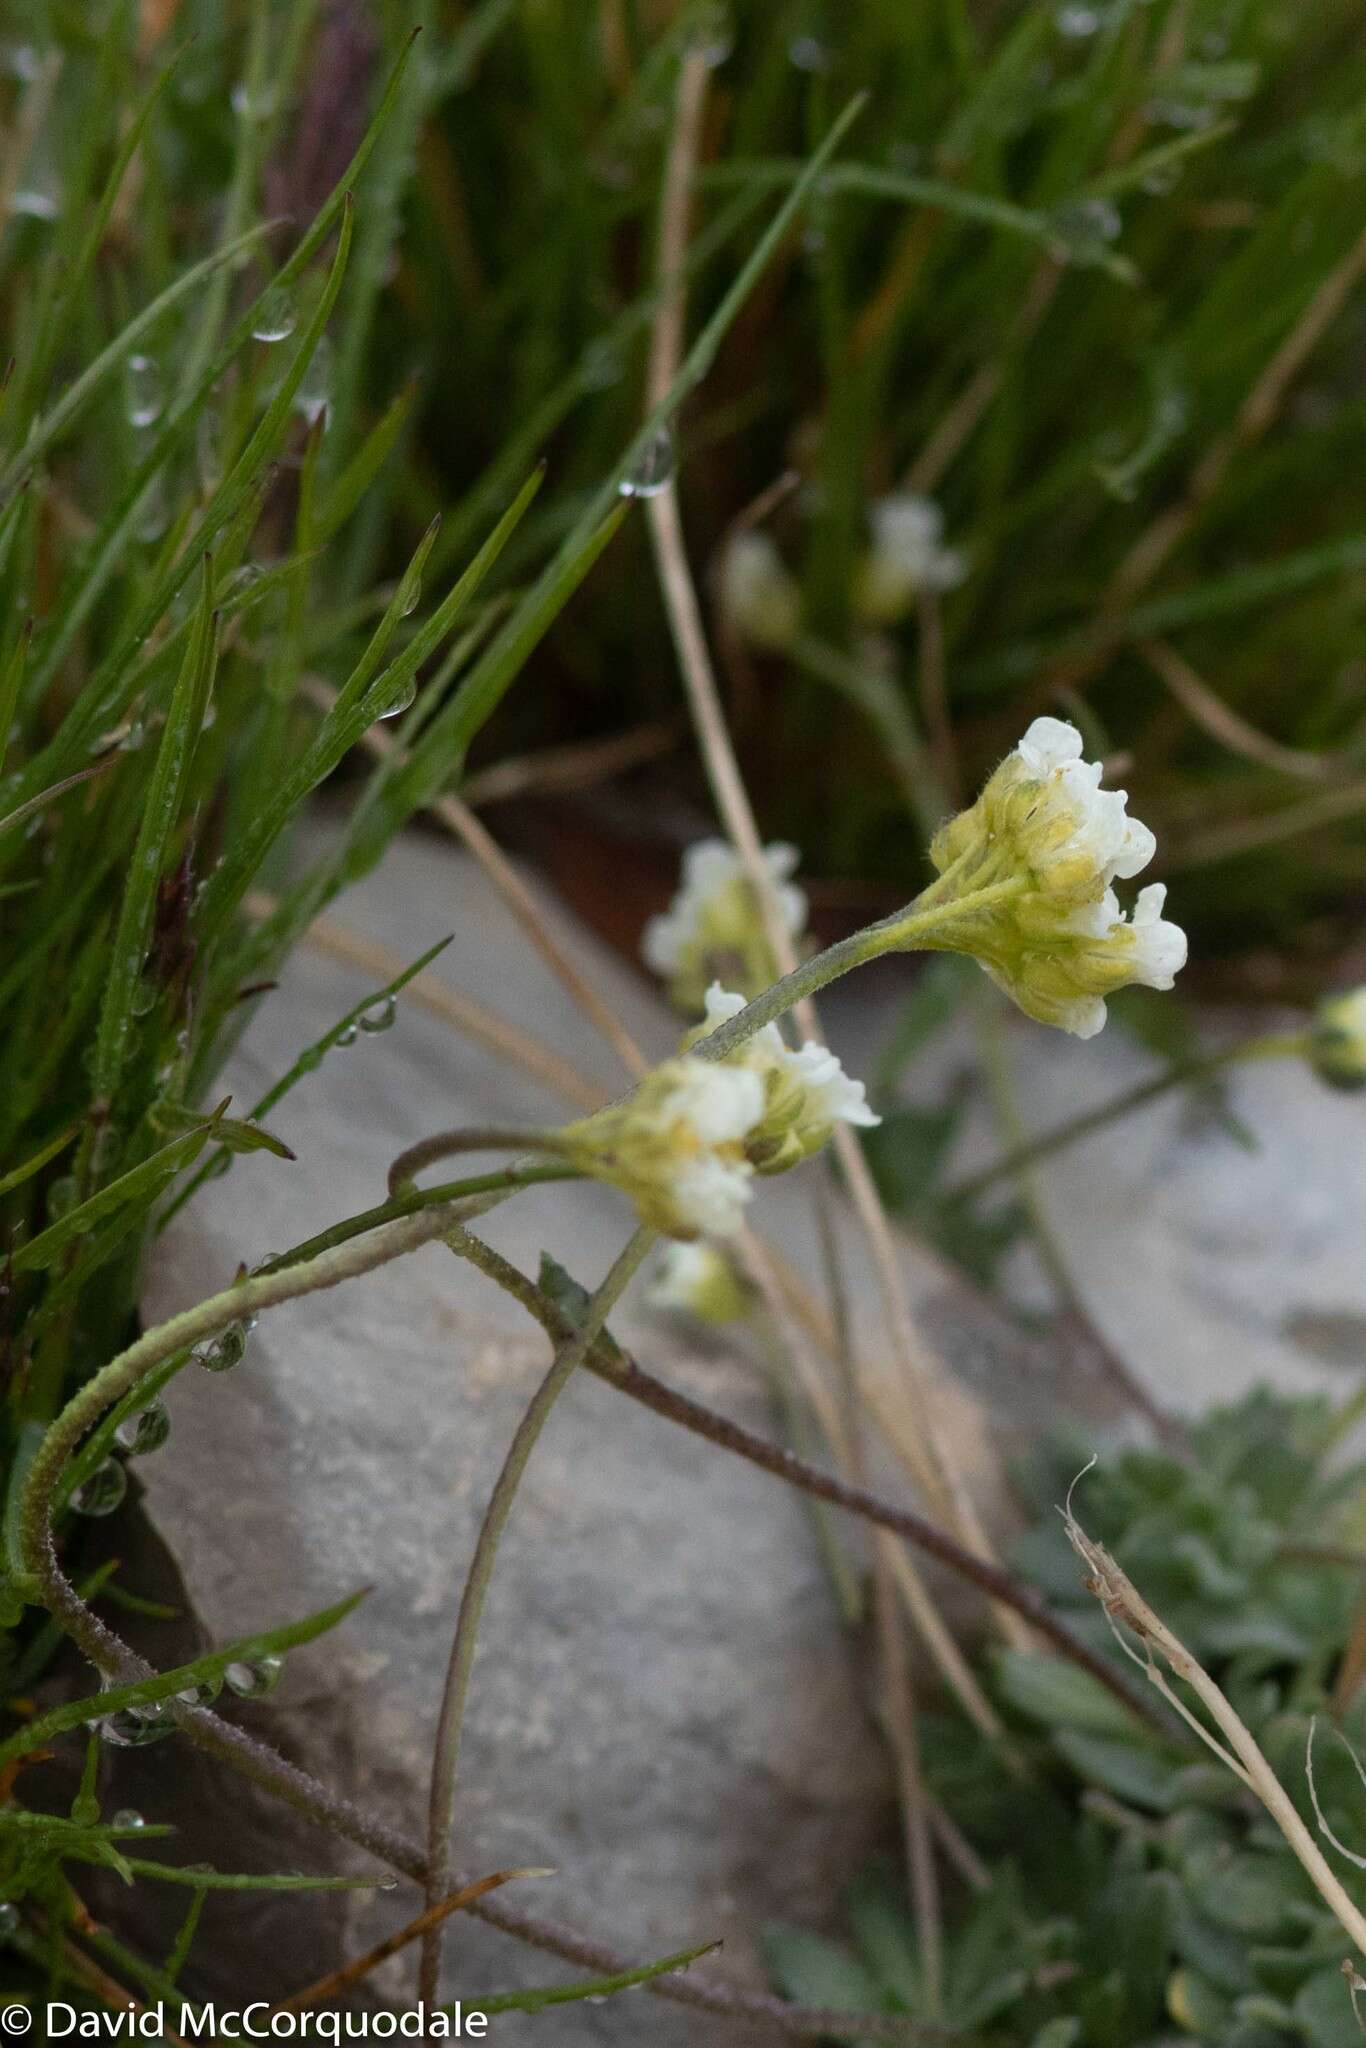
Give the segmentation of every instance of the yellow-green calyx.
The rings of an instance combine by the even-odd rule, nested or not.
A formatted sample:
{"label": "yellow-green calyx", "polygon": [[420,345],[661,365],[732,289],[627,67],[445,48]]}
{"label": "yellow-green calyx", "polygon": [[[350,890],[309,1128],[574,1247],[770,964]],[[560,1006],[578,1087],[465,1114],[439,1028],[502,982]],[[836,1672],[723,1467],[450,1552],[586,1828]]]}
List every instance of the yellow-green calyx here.
{"label": "yellow-green calyx", "polygon": [[752,1189],[753,1168],[744,1145],[762,1118],[765,1092],[760,1078],[747,1067],[683,1056],[653,1069],[627,1099],[565,1128],[559,1135],[564,1153],[585,1173],[621,1187],[632,1199],[644,1224],[686,1241],[703,1234],[725,1236],[739,1229]]}
{"label": "yellow-green calyx", "polygon": [[943,927],[918,941],[938,949],[970,952],[1028,1016],[1083,1037],[1093,1036],[1106,1022],[1105,997],[1129,983],[1168,989],[1186,959],[1186,940],[1179,927],[1162,917],[1166,889],[1153,883],[1140,891],[1131,918],[1122,912],[1111,884],[1138,874],[1156,851],[1152,832],[1126,815],[1126,795],[1100,789],[1101,765],[1083,760],[1081,736],[1074,727],[1054,718],[1039,718],[990,779],[974,804],[941,828],[929,851],[941,878],[922,900]]}
{"label": "yellow-green calyx", "polygon": [[1309,1038],[1309,1058],[1317,1074],[1330,1085],[1345,1090],[1366,1089],[1366,985],[1323,1001],[1315,1014]]}

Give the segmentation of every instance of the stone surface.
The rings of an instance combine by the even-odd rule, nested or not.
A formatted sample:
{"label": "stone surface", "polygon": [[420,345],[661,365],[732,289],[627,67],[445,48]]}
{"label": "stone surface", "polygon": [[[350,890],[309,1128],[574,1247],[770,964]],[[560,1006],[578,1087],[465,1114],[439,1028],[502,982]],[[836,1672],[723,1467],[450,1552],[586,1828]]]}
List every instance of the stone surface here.
{"label": "stone surface", "polygon": [[[831,1926],[840,1888],[886,1837],[886,1782],[853,1648],[840,1633],[805,1507],[775,1483],[586,1380],[568,1389],[538,1449],[498,1565],[472,1691],[455,1853],[465,1868],[550,1863],[560,1875],[522,1887],[523,1902],[643,1957],[724,1934],[726,1970],[762,1982],[754,1934],[769,1916]],[[487,1488],[548,1355],[543,1340],[496,1290],[432,1247],[396,1267],[266,1317],[234,1374],[184,1373],[171,1389],[174,1450],[140,1464],[150,1514],[214,1640],[308,1611],[363,1583],[375,1590],[339,1633],[292,1657],[278,1701],[238,1711],[329,1782],[420,1833],[432,1730],[460,1587]],[[1268,1374],[1291,1384],[1340,1384],[1366,1326],[1366,1274],[1359,1257],[1363,1149],[1342,1142],[1366,1115],[1289,1067],[1254,1069],[1234,1083],[1238,1111],[1264,1140],[1254,1156],[1173,1101],[1055,1160],[1044,1184],[1049,1214],[1099,1323],[1160,1400],[1187,1407]],[[393,1031],[332,1052],[271,1117],[300,1162],[244,1157],[177,1223],[154,1257],[145,1307],[153,1322],[222,1284],[232,1272],[379,1198],[389,1158],[434,1127],[562,1116],[562,1104],[410,1003]],[[413,837],[340,907],[347,924],[409,959],[453,928],[439,975],[533,1031],[611,1088],[623,1078],[477,873],[444,846]],[[1015,1330],[925,1254],[906,1249],[906,1274],[922,1320],[960,1375],[943,1394],[964,1463],[985,1471],[982,1415],[1026,1433],[1060,1406],[1109,1422],[1118,1413],[1113,1391]],[[124,1775],[149,1818],[197,1816],[193,1851],[222,1863],[326,1868],[333,1848],[174,1744],[127,1759]],[[214,1906],[221,1990],[269,1976],[266,1992],[287,1990],[409,1915],[407,1890],[390,1898]],[[303,948],[257,1016],[225,1079],[242,1110],[367,988],[358,971]],[[627,1205],[608,1189],[529,1191],[483,1226],[524,1267],[547,1247],[586,1285],[600,1278],[630,1228]],[[776,1426],[753,1366],[651,1314],[636,1290],[613,1322],[653,1368],[760,1430]],[[1115,1033],[1084,1047],[1023,1025],[1015,1037],[1026,1120],[1039,1128],[1128,1083],[1144,1060]],[[751,2039],[653,1998],[501,2022],[500,2039],[580,2044]],[[561,1967],[464,1921],[449,1932],[450,1988],[468,1993],[557,1977]],[[561,916],[561,935],[653,1057],[671,1049],[675,1028],[644,982]],[[900,962],[827,1002],[827,1024],[853,1072],[865,1071],[906,990]],[[808,1273],[815,1270],[809,1182],[799,1175],[764,1188],[757,1220]],[[866,1259],[845,1227],[845,1273],[861,1331],[879,1327]],[[932,1101],[961,1053],[929,1054],[907,1083],[914,1099]],[[991,1154],[981,1129],[968,1136],[963,1162]]]}

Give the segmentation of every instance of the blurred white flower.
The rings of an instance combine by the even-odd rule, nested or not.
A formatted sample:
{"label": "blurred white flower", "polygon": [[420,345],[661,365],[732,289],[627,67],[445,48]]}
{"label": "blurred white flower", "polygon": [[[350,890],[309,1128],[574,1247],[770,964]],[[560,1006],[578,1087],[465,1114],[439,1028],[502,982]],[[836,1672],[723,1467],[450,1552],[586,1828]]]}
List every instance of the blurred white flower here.
{"label": "blurred white flower", "polygon": [[1309,1054],[1311,1063],[1320,1077],[1331,1085],[1350,1090],[1366,1089],[1366,984],[1353,990],[1324,1000],[1318,1007],[1310,1033]]}
{"label": "blurred white flower", "polygon": [[913,493],[895,493],[874,503],[870,511],[871,546],[861,565],[855,588],[855,605],[860,617],[870,623],[894,624],[908,616],[921,592],[944,592],[960,586],[967,573],[967,561],[963,551],[943,546],[944,518],[936,501]]}
{"label": "blurred white flower", "polygon": [[740,637],[765,651],[781,651],[791,644],[800,623],[801,601],[799,588],[770,536],[758,530],[743,530],[733,533],[725,544],[718,573],[717,596],[722,615]]}
{"label": "blurred white flower", "polygon": [[[695,842],[684,854],[681,885],[667,911],[648,920],[641,949],[645,964],[669,983],[670,995],[679,1008],[697,1015],[708,983],[719,975],[753,995],[769,985],[777,976],[753,891],[738,854],[720,838]],[[807,904],[804,892],[789,880],[799,861],[797,848],[780,842],[764,848],[764,858],[774,884],[780,914],[789,934],[796,940],[806,926]]]}
{"label": "blurred white flower", "polygon": [[745,1289],[726,1254],[705,1243],[674,1241],[667,1246],[653,1274],[648,1292],[649,1303],[657,1309],[688,1314],[704,1322],[720,1325],[735,1321],[747,1314],[748,1302]]}

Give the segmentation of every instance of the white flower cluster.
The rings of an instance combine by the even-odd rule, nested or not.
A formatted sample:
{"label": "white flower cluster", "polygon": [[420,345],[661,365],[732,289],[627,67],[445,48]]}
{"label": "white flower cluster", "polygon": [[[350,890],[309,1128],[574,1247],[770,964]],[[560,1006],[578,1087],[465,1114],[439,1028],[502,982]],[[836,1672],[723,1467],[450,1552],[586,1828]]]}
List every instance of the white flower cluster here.
{"label": "white flower cluster", "polygon": [[[707,984],[720,973],[753,995],[776,979],[776,965],[770,957],[758,905],[739,855],[723,840],[712,838],[693,843],[684,854],[681,885],[667,911],[648,920],[641,949],[645,964],[669,983],[671,997],[680,1008],[698,1014]],[[804,892],[789,880],[799,861],[798,849],[787,843],[775,842],[764,849],[764,859],[773,881],[780,915],[789,934],[796,940],[806,926],[807,902]]]}
{"label": "white flower cluster", "polygon": [[913,493],[895,493],[876,502],[870,510],[871,547],[862,564],[856,589],[856,605],[861,617],[872,624],[892,625],[907,617],[921,592],[944,592],[958,587],[967,575],[967,559],[961,550],[943,546],[944,516],[935,500]]}
{"label": "white flower cluster", "polygon": [[[687,1050],[650,1072],[628,1099],[566,1128],[560,1134],[565,1153],[584,1173],[620,1186],[632,1197],[642,1221],[676,1239],[725,1238],[740,1229],[755,1175],[780,1172],[799,1163],[827,1141],[838,1121],[867,1126],[879,1121],[866,1103],[864,1086],[845,1075],[836,1056],[811,1042],[791,1052],[770,1024],[725,1059],[709,1060]],[[746,1007],[743,997],[715,986],[707,993],[707,1022],[692,1038],[702,1036]]]}
{"label": "white flower cluster", "polygon": [[1101,765],[1084,759],[1081,735],[1072,724],[1041,716],[993,775],[975,804],[949,822],[934,839],[930,854],[941,875],[955,879],[954,896],[969,896],[1005,882],[1008,902],[968,918],[952,949],[973,953],[1026,1014],[1082,1037],[1094,1036],[1106,1022],[1105,997],[1124,985],[1169,989],[1188,954],[1184,932],[1164,917],[1165,887],[1153,883],[1140,891],[1131,918],[1126,918],[1112,887],[1117,879],[1132,879],[1150,862],[1157,845],[1151,830],[1127,814],[1127,795],[1100,789]]}

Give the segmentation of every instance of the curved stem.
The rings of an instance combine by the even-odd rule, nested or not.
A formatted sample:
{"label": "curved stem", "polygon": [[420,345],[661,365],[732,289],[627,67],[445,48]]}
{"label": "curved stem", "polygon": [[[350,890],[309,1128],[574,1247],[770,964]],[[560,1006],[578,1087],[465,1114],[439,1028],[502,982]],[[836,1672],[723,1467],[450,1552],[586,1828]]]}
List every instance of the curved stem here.
{"label": "curved stem", "polygon": [[[447,1234],[471,1213],[470,1203],[435,1202],[305,1260],[250,1276],[150,1330],[90,1378],[55,1419],[40,1443],[25,1480],[18,1511],[20,1556],[37,1600],[44,1604],[99,1670],[118,1672],[123,1652],[116,1639],[84,1604],[61,1570],[53,1537],[53,1517],[65,1464],[104,1412],[170,1358],[218,1334],[246,1316],[359,1276]],[[474,1197],[475,1207],[486,1206],[489,1197]]]}
{"label": "curved stem", "polygon": [[956,896],[945,896],[951,870],[926,889],[910,906],[849,936],[803,962],[755,998],[748,1006],[689,1048],[695,1056],[713,1060],[724,1059],[764,1027],[844,974],[888,952],[947,949],[946,934],[978,915],[1019,894],[1026,885],[1022,878],[1010,877]]}
{"label": "curved stem", "polygon": [[1308,1032],[1265,1034],[1216,1051],[1186,1059],[1077,1116],[1010,1149],[989,1166],[950,1185],[943,1195],[948,1201],[973,1199],[994,1183],[1034,1165],[1112,1121],[1123,1117],[1176,1087],[1205,1079],[1232,1065],[1257,1059],[1302,1056],[1308,1045]]}
{"label": "curved stem", "polygon": [[[899,1536],[974,1585],[998,1605],[1012,1609],[1062,1655],[1090,1673],[1140,1721],[1170,1737],[1171,1732],[1111,1661],[1091,1649],[1048,1605],[1030,1583],[1008,1569],[984,1559],[926,1518],[886,1503],[866,1489],[837,1479],[651,1376],[626,1356],[595,1342],[583,1359],[588,1370],[651,1410],[798,1488]],[[554,1339],[561,1342],[573,1330],[563,1310],[527,1276],[480,1238],[463,1231],[453,1247],[522,1304]]]}
{"label": "curved stem", "polygon": [[[397,1156],[389,1168],[388,1185],[391,1197],[401,1198],[412,1193],[417,1174],[442,1159],[471,1152],[512,1151],[523,1154],[536,1152],[564,1156],[565,1149],[556,1132],[542,1129],[489,1126],[470,1126],[436,1133],[420,1141]],[[510,1168],[503,1171],[510,1173],[518,1169]]]}
{"label": "curved stem", "polygon": [[[642,1227],[633,1234],[589,1302],[581,1326],[561,1332],[552,1364],[518,1425],[486,1507],[464,1587],[443,1693],[434,1750],[429,1803],[427,1862],[427,1904],[432,1906],[450,1890],[449,1858],[461,1737],[479,1626],[498,1551],[524,1471],[557,1398],[599,1336],[609,1314],[656,1239],[653,1231]],[[435,1927],[424,1933],[419,1998],[429,2008],[437,2001],[442,1932]],[[457,1228],[447,1237],[453,1251],[466,1252],[466,1233]]]}

